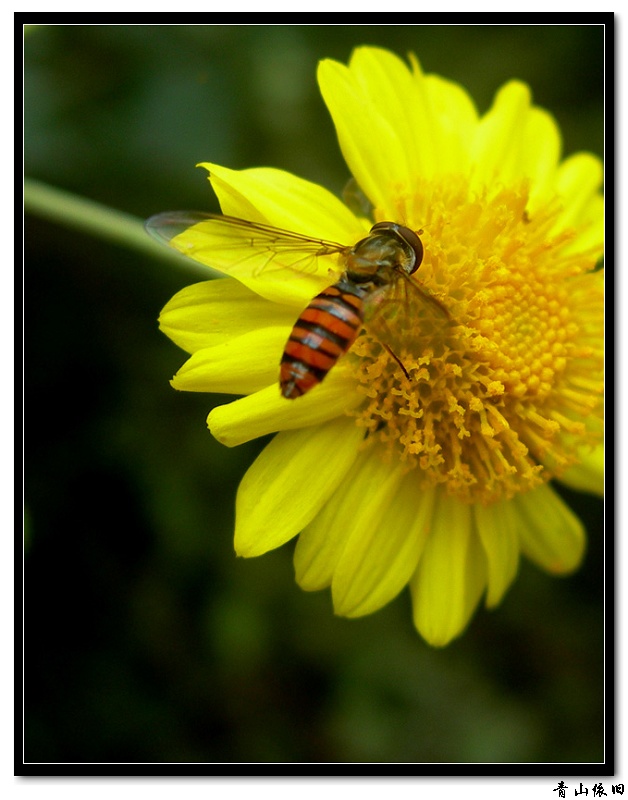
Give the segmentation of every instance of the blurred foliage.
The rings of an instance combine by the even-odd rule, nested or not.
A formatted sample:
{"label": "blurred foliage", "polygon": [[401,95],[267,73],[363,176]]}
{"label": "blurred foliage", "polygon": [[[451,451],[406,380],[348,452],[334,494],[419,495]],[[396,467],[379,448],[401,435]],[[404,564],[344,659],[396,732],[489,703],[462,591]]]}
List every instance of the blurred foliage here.
{"label": "blurred foliage", "polygon": [[[158,311],[176,290],[196,279],[118,247],[28,216],[26,222],[26,348],[28,417],[26,435],[26,762],[77,762],[594,762],[604,760],[603,669],[603,545],[600,501],[570,492],[564,495],[588,525],[590,547],[583,569],[568,579],[556,580],[526,565],[499,610],[478,612],[465,636],[443,651],[428,648],[413,630],[407,592],[378,614],[353,621],[333,617],[329,593],[305,594],[293,583],[292,543],[257,560],[236,560],[232,546],[234,499],[238,482],[264,441],[229,450],[215,442],[204,427],[207,411],[226,397],[176,394],[167,383],[185,357],[156,330]],[[531,83],[536,102],[553,111],[563,129],[565,154],[584,149],[603,154],[603,27],[580,25],[524,26],[384,26],[77,25],[34,27],[25,41],[25,174],[144,218],[168,208],[218,209],[197,161],[210,160],[235,168],[271,164],[340,191],[348,176],[315,81],[316,63],[326,56],[346,61],[354,45],[374,44],[418,55],[425,69],[462,82],[484,112],[500,84],[513,76]]]}

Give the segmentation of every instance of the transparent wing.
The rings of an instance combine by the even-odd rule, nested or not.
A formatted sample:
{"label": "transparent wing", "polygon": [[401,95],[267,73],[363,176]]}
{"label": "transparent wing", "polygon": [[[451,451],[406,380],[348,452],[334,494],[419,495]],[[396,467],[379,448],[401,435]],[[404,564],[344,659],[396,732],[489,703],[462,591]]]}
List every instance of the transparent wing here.
{"label": "transparent wing", "polygon": [[451,331],[454,321],[445,305],[426,288],[415,279],[400,272],[394,281],[370,294],[365,303],[365,327],[367,334],[375,338],[399,365],[406,377],[410,378],[410,371],[418,368],[419,360],[428,350],[433,350],[435,342],[443,342]]}
{"label": "transparent wing", "polygon": [[452,321],[450,313],[446,306],[425,287],[412,277],[399,271],[394,281],[374,292],[366,299],[366,321],[370,328],[380,320],[388,321],[403,330],[411,330],[413,325],[407,324],[418,317],[441,325]]}
{"label": "transparent wing", "polygon": [[264,270],[272,266],[304,273],[329,275],[331,263],[319,264],[319,258],[335,255],[345,255],[350,251],[350,246],[277,228],[266,224],[228,216],[198,212],[175,211],[158,214],[149,219],[145,226],[151,236],[173,247],[185,255],[209,266],[237,276],[246,273],[256,278]]}

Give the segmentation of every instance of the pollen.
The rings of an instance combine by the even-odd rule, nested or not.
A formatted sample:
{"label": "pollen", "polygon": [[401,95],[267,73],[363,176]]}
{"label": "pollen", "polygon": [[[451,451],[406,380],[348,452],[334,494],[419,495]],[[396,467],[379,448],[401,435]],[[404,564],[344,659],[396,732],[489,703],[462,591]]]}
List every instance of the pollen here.
{"label": "pollen", "polygon": [[421,187],[425,194],[405,202],[423,232],[424,262],[414,277],[449,313],[438,313],[438,305],[423,302],[421,291],[405,291],[404,313],[394,312],[385,321],[386,339],[369,326],[353,347],[354,367],[364,401],[354,413],[357,424],[366,428],[365,446],[378,447],[384,459],[400,460],[419,475],[419,488],[442,484],[449,494],[465,502],[487,504],[525,492],[561,474],[577,461],[581,446],[597,444],[601,437],[603,405],[603,271],[596,270],[597,252],[573,253],[577,231],[559,229],[560,207],[555,203],[527,214],[527,186],[490,192],[469,200],[467,187],[450,180],[446,186]]}

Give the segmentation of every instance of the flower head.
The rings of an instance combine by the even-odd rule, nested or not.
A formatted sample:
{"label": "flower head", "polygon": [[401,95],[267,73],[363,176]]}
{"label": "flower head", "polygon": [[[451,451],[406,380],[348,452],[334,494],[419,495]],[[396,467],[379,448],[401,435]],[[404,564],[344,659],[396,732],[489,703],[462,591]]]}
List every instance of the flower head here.
{"label": "flower head", "polygon": [[[414,58],[410,68],[389,52],[367,47],[356,50],[348,66],[323,60],[317,76],[351,174],[373,208],[368,220],[319,186],[274,169],[233,170],[205,164],[224,213],[319,240],[300,256],[281,239],[283,249],[249,231],[226,235],[217,221],[200,222],[172,239],[174,247],[230,277],[185,288],[163,309],[161,328],[191,355],[171,383],[180,390],[236,393],[244,396],[209,413],[208,427],[219,440],[231,446],[271,432],[278,433],[245,475],[237,496],[235,546],[240,555],[257,556],[299,535],[295,555],[296,580],[307,591],[331,586],[336,613],[351,617],[376,611],[409,584],[417,629],[432,645],[444,645],[461,633],[483,594],[489,607],[498,604],[516,574],[520,552],[551,573],[566,573],[579,566],[585,545],[582,524],[547,483],[554,477],[593,492],[601,487],[603,356],[603,271],[596,268],[603,244],[602,168],[598,158],[584,152],[560,161],[560,134],[552,116],[532,104],[528,87],[510,81],[498,93],[491,109],[482,117],[459,85],[423,72]],[[403,286],[403,301],[386,285],[350,349],[311,391],[294,401],[281,396],[278,387],[279,363],[294,323],[316,295],[339,279],[344,269],[341,252],[319,245],[330,242],[350,246],[367,237],[372,224],[390,220],[418,232],[423,246],[423,262]]]}

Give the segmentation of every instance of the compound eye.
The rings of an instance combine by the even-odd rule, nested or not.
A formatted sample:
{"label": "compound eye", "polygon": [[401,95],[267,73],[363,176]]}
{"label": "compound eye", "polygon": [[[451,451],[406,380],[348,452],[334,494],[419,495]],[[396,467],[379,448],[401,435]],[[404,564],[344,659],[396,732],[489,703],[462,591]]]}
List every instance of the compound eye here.
{"label": "compound eye", "polygon": [[422,263],[424,252],[423,244],[418,234],[409,228],[404,226],[398,225],[396,231],[397,235],[404,240],[413,251],[415,255],[415,262],[410,272],[410,274],[414,273]]}
{"label": "compound eye", "polygon": [[388,221],[382,221],[373,225],[370,233],[387,231],[407,245],[413,253],[415,257],[414,263],[407,274],[413,274],[419,267],[422,262],[424,251],[421,239],[418,234],[409,228],[400,224]]}

